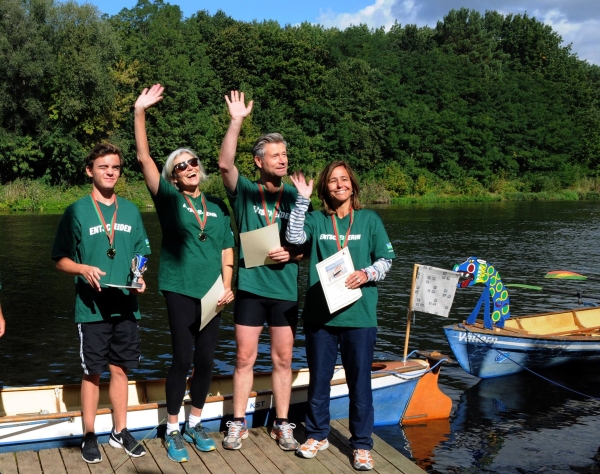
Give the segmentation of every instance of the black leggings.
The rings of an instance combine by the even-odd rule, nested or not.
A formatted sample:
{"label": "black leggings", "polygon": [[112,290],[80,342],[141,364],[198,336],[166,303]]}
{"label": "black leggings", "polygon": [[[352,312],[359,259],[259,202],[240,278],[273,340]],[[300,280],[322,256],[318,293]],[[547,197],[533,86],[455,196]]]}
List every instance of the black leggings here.
{"label": "black leggings", "polygon": [[214,355],[217,343],[220,321],[220,314],[215,317],[199,332],[201,317],[201,300],[176,293],[164,291],[166,299],[173,350],[173,360],[166,379],[166,391],[167,411],[169,415],[175,415],[179,413],[186,389],[186,379],[190,369],[193,357],[194,372],[191,382],[191,391],[192,406],[201,409],[203,408],[212,378]]}

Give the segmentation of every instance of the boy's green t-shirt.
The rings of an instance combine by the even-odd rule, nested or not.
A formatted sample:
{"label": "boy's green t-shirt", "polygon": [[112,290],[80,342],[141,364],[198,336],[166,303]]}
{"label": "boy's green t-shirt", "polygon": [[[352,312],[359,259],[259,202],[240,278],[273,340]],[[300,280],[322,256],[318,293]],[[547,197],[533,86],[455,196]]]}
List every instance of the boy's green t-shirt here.
{"label": "boy's green t-shirt", "polygon": [[[238,276],[237,285],[238,289],[263,297],[291,301],[298,301],[298,263],[294,261],[281,264],[259,266],[247,269],[244,265],[244,259],[243,252],[240,245],[238,260]],[[259,189],[260,183],[252,182],[239,174],[235,192],[231,193],[227,192],[229,202],[233,210],[238,232],[242,233],[262,228],[268,225],[266,220],[262,197]],[[298,190],[293,186],[283,184],[282,194],[275,217],[279,230],[281,246],[286,246],[285,234],[291,212],[295,205]],[[270,221],[273,222],[273,213],[279,197],[279,191],[272,193],[267,192],[263,187],[263,195]]]}
{"label": "boy's green t-shirt", "polygon": [[201,226],[194,214],[194,207],[199,219],[203,220],[204,214],[201,195],[195,198],[188,197],[193,205],[191,207],[182,193],[161,177],[157,194],[152,196],[161,226],[162,234],[159,274],[159,291],[169,291],[200,299],[209,291],[221,273],[222,267],[222,250],[235,246],[229,212],[226,205],[221,199],[204,194],[207,212],[205,228],[206,241],[200,241]]}
{"label": "boy's green t-shirt", "polygon": [[139,210],[134,204],[117,196],[117,209],[114,203],[109,206],[98,202],[98,206],[109,229],[116,209],[117,213],[114,234],[114,247],[116,253],[113,259],[108,257],[107,251],[110,247],[109,239],[95,207],[92,197],[88,195],[78,200],[67,208],[61,219],[52,249],[52,259],[57,261],[66,256],[77,263],[98,267],[107,274],[100,278],[101,292],[94,291],[86,280],[80,276],[75,277],[76,291],[75,322],[80,323],[94,322],[117,316],[140,318],[137,297],[126,289],[110,288],[106,284],[125,285],[131,283],[132,277],[131,264],[135,254],[147,255],[151,253],[149,243]]}
{"label": "boy's green t-shirt", "polygon": [[[311,244],[310,267],[307,292],[302,317],[306,323],[343,327],[377,327],[377,311],[378,291],[374,281],[361,286],[362,297],[350,305],[332,314],[329,311],[316,268],[316,264],[331,256],[339,251],[331,216],[322,211],[315,211],[307,214],[304,226],[304,230]],[[348,238],[348,246],[355,270],[366,268],[380,258],[393,259],[395,255],[387,233],[379,216],[375,211],[362,209],[354,212],[354,218]],[[338,234],[343,245],[350,221],[350,214],[342,219],[337,219]]]}

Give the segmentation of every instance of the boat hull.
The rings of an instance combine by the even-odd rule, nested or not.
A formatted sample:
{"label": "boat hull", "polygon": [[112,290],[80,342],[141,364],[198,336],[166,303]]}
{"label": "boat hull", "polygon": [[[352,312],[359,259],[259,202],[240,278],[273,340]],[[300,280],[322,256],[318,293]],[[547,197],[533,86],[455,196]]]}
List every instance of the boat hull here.
{"label": "boat hull", "polygon": [[[82,423],[80,411],[68,409],[77,402],[79,386],[55,386],[0,390],[0,409],[4,408],[7,414],[0,418],[0,453],[7,452],[81,445]],[[398,424],[402,418],[420,379],[428,372],[429,363],[418,360],[405,363],[398,361],[378,363],[372,377],[372,386],[375,410],[375,424],[380,426]],[[164,397],[164,380],[130,382],[128,417],[128,427],[135,438],[163,436],[167,415]],[[202,413],[202,423],[209,431],[223,431],[233,415],[233,402],[231,394],[231,377],[215,377],[210,393],[217,394],[208,397]],[[250,427],[270,425],[274,421],[275,407],[273,395],[270,389],[253,391],[247,405],[246,420]],[[291,421],[303,422],[308,392],[308,370],[294,371],[294,384],[291,396],[289,417]],[[348,418],[348,389],[342,369],[335,374],[331,387],[331,419]],[[96,417],[95,428],[100,442],[107,442],[113,425],[112,414],[108,406],[102,407],[102,402],[108,387],[101,387],[101,406]],[[20,399],[20,404],[25,404],[36,413],[17,415],[17,407],[9,409],[13,403],[18,403],[13,398],[26,398],[28,393],[32,399],[31,403]],[[186,397],[179,413],[179,422],[184,423],[189,413],[190,403]],[[256,374],[255,386],[270,382],[270,374]]]}
{"label": "boat hull", "polygon": [[465,371],[477,377],[484,378],[491,378],[514,374],[526,370],[540,370],[585,362],[591,363],[600,361],[600,339],[591,337],[582,337],[552,336],[510,335],[465,325],[454,324],[443,328],[447,339],[458,363]]}

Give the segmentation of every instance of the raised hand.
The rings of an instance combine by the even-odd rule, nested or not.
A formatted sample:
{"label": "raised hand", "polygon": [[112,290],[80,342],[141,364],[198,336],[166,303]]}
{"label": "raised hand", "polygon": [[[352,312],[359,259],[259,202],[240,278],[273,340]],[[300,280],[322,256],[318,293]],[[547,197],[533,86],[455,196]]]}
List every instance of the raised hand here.
{"label": "raised hand", "polygon": [[144,89],[138,98],[135,103],[135,108],[140,108],[144,110],[152,106],[157,103],[163,99],[162,94],[164,91],[164,87],[159,84],[154,84],[150,89],[146,88]]}
{"label": "raised hand", "polygon": [[248,116],[251,112],[253,105],[253,101],[250,101],[246,107],[245,102],[244,92],[235,91],[231,91],[229,98],[226,94],[225,99],[228,106],[230,117],[231,115],[232,120],[239,119],[243,119]]}
{"label": "raised hand", "polygon": [[290,179],[297,189],[299,194],[305,198],[310,199],[313,191],[314,182],[311,178],[307,185],[304,175],[301,171],[297,171],[290,175]]}

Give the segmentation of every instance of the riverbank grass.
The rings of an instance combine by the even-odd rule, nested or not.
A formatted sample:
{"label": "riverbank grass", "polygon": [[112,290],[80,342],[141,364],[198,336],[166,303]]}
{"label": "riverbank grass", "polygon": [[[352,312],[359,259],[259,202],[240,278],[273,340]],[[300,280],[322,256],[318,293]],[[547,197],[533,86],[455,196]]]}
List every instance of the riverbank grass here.
{"label": "riverbank grass", "polygon": [[[367,181],[361,186],[361,201],[365,204],[401,204],[467,202],[534,201],[559,201],[600,200],[600,192],[595,183],[564,190],[532,192],[518,191],[510,187],[502,191],[496,192],[487,191],[481,188],[476,192],[462,193],[448,185],[440,189],[428,189],[421,193],[406,195],[400,195],[385,188],[381,182]],[[74,186],[50,186],[42,180],[19,180],[0,186],[0,211],[6,212],[15,211],[33,211],[60,212],[76,200],[90,193],[92,185]],[[144,181],[121,177],[115,188],[118,195],[133,202],[141,209],[153,208],[153,203]],[[225,200],[226,196],[220,176],[215,174],[202,184],[201,188],[205,193],[214,195]],[[313,200],[318,206],[318,199],[313,195]]]}

